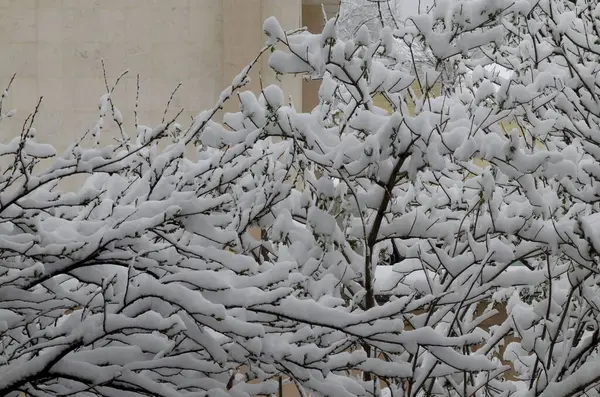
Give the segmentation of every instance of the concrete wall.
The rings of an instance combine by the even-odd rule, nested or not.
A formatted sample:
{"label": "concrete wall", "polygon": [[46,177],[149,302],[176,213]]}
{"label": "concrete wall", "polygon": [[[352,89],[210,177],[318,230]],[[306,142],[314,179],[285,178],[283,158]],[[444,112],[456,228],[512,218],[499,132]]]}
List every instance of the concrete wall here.
{"label": "concrete wall", "polygon": [[[37,124],[40,139],[53,142],[60,150],[94,124],[97,114],[98,99],[105,91],[100,59],[105,59],[107,75],[110,83],[125,69],[131,70],[116,90],[116,103],[122,111],[126,125],[132,126],[136,89],[136,73],[140,74],[141,89],[140,102],[140,119],[145,124],[153,125],[160,122],[169,95],[179,82],[184,83],[172,102],[170,115],[184,107],[181,120],[187,121],[199,112],[213,105],[221,91],[258,52],[265,40],[262,30],[262,22],[267,16],[275,15],[286,30],[300,27],[300,0],[0,0],[0,42],[3,52],[0,62],[0,87],[5,86],[12,74],[18,72],[7,106],[17,108],[20,112],[13,122],[0,124],[0,140],[19,134],[22,121],[33,108],[39,96],[44,96]],[[284,84],[285,92],[301,103],[301,82],[289,79]],[[264,61],[258,66],[266,84],[274,79]],[[250,87],[257,92],[259,86],[257,69]]]}

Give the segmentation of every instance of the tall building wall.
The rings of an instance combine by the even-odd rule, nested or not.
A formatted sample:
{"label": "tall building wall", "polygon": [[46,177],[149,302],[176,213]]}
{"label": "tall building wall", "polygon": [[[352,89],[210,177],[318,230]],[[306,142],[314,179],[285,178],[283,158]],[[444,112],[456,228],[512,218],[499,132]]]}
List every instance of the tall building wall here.
{"label": "tall building wall", "polygon": [[[114,94],[116,105],[120,108],[127,126],[133,126],[133,111],[136,93],[136,73],[140,74],[140,92],[139,115],[143,124],[154,125],[161,121],[167,100],[179,82],[183,84],[171,104],[170,116],[183,107],[182,121],[186,122],[199,112],[214,105],[221,91],[257,53],[265,41],[261,22],[272,14],[279,19],[284,29],[296,29],[301,23],[301,0],[0,0],[0,45],[4,52],[0,60],[0,88],[6,85],[13,73],[18,73],[5,107],[17,108],[19,112],[14,119],[0,123],[0,138],[4,141],[20,133],[22,122],[34,107],[40,95],[44,97],[36,123],[40,139],[54,144],[62,150],[93,125],[97,118],[98,100],[105,91],[101,60],[105,60],[106,74],[110,84],[127,68],[130,72],[122,80]],[[266,83],[273,80],[267,63],[258,64],[249,88],[257,92],[259,71]],[[301,104],[301,81],[291,78],[284,81],[285,92]],[[107,129],[115,128],[108,123]]]}

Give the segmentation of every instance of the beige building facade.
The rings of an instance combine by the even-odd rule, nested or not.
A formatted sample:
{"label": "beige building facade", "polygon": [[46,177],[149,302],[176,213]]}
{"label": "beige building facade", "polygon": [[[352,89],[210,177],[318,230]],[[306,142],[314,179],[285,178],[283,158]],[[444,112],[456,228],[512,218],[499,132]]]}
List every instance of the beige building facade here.
{"label": "beige building facade", "polygon": [[[20,134],[23,121],[34,108],[39,97],[44,96],[36,123],[39,138],[63,149],[96,123],[100,96],[106,92],[101,61],[105,63],[106,75],[111,85],[123,71],[128,70],[114,93],[115,102],[123,115],[125,124],[133,134],[133,112],[137,88],[136,75],[140,74],[139,116],[141,124],[154,125],[161,121],[166,104],[173,89],[182,83],[170,106],[169,116],[184,108],[180,123],[185,125],[199,112],[213,106],[220,93],[248,62],[252,61],[266,40],[261,25],[268,16],[275,16],[286,31],[305,26],[315,33],[323,24],[321,1],[315,0],[0,0],[0,41],[3,51],[0,61],[0,87],[5,87],[12,75],[17,74],[4,108],[16,108],[18,112],[14,119],[0,123],[0,138],[6,140]],[[282,84],[285,92],[298,108],[311,108],[316,101],[316,82],[303,82],[301,78],[285,77]],[[248,88],[256,92],[260,88],[259,73],[264,84],[274,83],[274,75],[269,69],[266,56],[252,74]],[[326,0],[325,10],[331,15],[335,15],[337,0]],[[226,110],[236,109],[234,103],[227,106]],[[116,127],[107,123],[106,130]]]}

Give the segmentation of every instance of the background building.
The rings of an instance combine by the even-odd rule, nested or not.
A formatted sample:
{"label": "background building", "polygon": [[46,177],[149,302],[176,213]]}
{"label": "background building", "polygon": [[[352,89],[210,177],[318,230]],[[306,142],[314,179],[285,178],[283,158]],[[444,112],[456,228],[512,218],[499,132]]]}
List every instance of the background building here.
{"label": "background building", "polygon": [[[5,141],[20,133],[23,121],[34,108],[40,95],[44,97],[36,123],[39,139],[51,142],[60,150],[81,136],[97,119],[99,98],[105,91],[101,60],[105,61],[107,78],[111,84],[126,68],[130,71],[116,89],[114,98],[123,115],[125,124],[132,127],[136,90],[136,74],[140,74],[140,121],[148,126],[160,123],[170,93],[181,81],[182,85],[173,100],[170,114],[174,114],[181,108],[185,109],[181,119],[185,122],[204,109],[212,107],[221,92],[248,62],[252,60],[265,42],[262,23],[268,16],[275,16],[286,30],[306,26],[315,33],[323,26],[321,0],[25,0],[0,0],[0,41],[3,51],[0,61],[0,88],[5,87],[13,73],[18,73],[4,109],[15,108],[19,111],[14,119],[0,123],[0,138]],[[300,78],[285,77],[282,87],[298,107],[310,108],[316,102],[317,82],[304,83]],[[249,89],[259,91],[259,72],[265,85],[274,81],[274,74],[269,70],[266,57],[255,71]],[[325,0],[327,12],[335,16],[337,0]],[[233,102],[226,110],[236,108]]]}

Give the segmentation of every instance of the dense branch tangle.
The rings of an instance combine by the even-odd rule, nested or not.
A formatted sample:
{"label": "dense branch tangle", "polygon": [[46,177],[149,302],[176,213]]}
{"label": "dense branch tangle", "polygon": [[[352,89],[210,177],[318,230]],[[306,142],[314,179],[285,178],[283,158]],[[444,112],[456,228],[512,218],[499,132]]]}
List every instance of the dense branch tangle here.
{"label": "dense branch tangle", "polygon": [[[474,352],[457,347],[461,354],[492,357],[500,342],[511,333],[520,340],[509,346],[505,356],[532,394],[571,395],[590,390],[598,378],[592,375],[574,389],[569,375],[586,370],[585,361],[573,358],[582,350],[590,360],[595,354],[597,303],[589,298],[596,292],[597,258],[592,214],[597,210],[597,143],[594,131],[597,110],[595,42],[580,35],[595,33],[593,6],[549,1],[530,6],[524,2],[468,2],[455,7],[442,5],[396,30],[382,28],[380,40],[369,40],[364,28],[350,41],[338,40],[331,20],[320,37],[288,38],[274,24],[264,24],[269,37],[287,47],[288,53],[276,51],[270,63],[280,73],[307,73],[323,80],[319,104],[312,117],[301,116],[301,126],[294,126],[294,116],[279,117],[281,130],[271,134],[293,139],[304,162],[305,191],[296,194],[301,210],[286,207],[271,230],[270,239],[290,245],[297,238],[281,232],[281,226],[294,220],[310,227],[324,251],[315,263],[329,262],[325,268],[340,278],[341,294],[354,309],[363,310],[375,307],[375,266],[395,262],[395,282],[385,283],[393,294],[431,297],[424,314],[413,313],[415,327],[434,326],[441,334],[460,335],[480,332],[476,325],[495,314],[491,305],[480,314],[477,304],[502,300],[509,315],[505,322],[484,332],[486,342]],[[429,349],[406,350],[407,355],[386,355],[385,348],[371,352],[371,347],[359,340],[361,347],[374,358],[380,353],[387,361],[413,362],[408,382],[380,374],[392,391],[414,395],[433,392],[454,395],[514,393],[514,384],[496,379],[505,370],[498,364],[485,386],[476,385],[482,371],[453,367]],[[398,64],[402,57],[390,43],[391,37],[428,43],[437,67],[421,75],[414,69],[419,90],[413,90],[413,77]],[[372,96],[382,93],[395,113],[388,115],[373,105]],[[451,65],[457,74],[451,88],[439,73]],[[494,63],[515,72],[509,79],[486,67]],[[428,94],[436,84],[444,95],[434,99]],[[422,283],[406,275],[417,272],[423,275]],[[526,265],[514,272],[508,267],[517,263]],[[573,10],[562,22],[561,11]],[[535,28],[537,37],[522,33]],[[470,57],[474,50],[484,56]]]}
{"label": "dense branch tangle", "polygon": [[[112,147],[80,141],[60,155],[34,137],[35,111],[14,140],[0,147],[0,154],[9,159],[0,179],[0,395],[63,396],[242,396],[274,393],[282,376],[302,393],[318,396],[378,396],[383,385],[392,396],[571,396],[591,391],[597,384],[598,301],[597,284],[598,236],[594,213],[598,210],[598,86],[594,78],[598,51],[588,36],[598,36],[593,10],[583,4],[553,0],[536,3],[471,1],[452,6],[440,4],[405,24],[381,29],[380,37],[371,39],[367,29],[358,29],[352,40],[339,40],[333,19],[318,36],[301,30],[286,34],[272,17],[264,23],[267,45],[223,93],[214,107],[200,114],[186,130],[171,120],[151,129],[136,122],[132,135],[121,121],[109,85],[100,102],[100,119],[114,117],[120,138]],[[271,49],[270,66],[280,74],[306,74],[322,81],[318,107],[304,114],[286,103],[278,86],[263,87],[258,95],[241,91],[252,67]],[[418,70],[396,41],[424,44],[435,61],[429,70]],[[490,328],[485,323],[497,313],[493,303],[501,301],[508,314],[504,322]],[[239,100],[240,111],[214,119],[230,97]],[[68,193],[61,184],[74,175],[85,176],[85,183]],[[512,70],[509,80],[486,68],[491,62]],[[505,349],[505,366],[497,353],[507,335],[518,339]],[[391,114],[373,103],[378,94],[390,102]],[[262,228],[262,242],[250,237],[250,228]],[[196,159],[185,156],[186,145],[195,145]],[[439,77],[443,70],[455,70],[455,79]],[[509,369],[523,381],[504,379]],[[393,265],[393,272],[380,273],[383,265]],[[567,23],[557,16],[571,10]],[[3,123],[11,116],[0,108]],[[526,265],[512,272],[514,263]]]}

